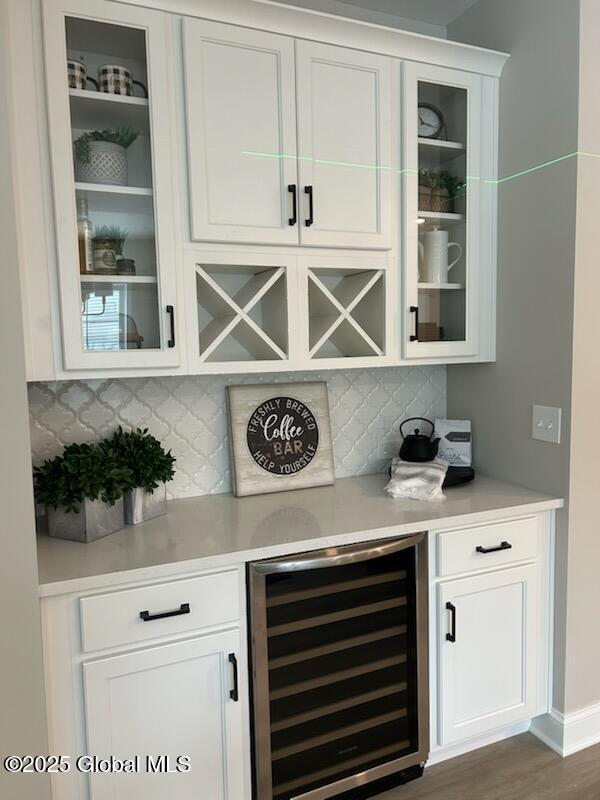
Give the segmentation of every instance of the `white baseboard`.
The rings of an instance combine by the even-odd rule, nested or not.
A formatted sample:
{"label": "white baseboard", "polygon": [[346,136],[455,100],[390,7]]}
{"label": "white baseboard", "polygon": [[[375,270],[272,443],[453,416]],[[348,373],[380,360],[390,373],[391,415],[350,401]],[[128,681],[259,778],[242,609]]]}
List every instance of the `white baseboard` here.
{"label": "white baseboard", "polygon": [[569,714],[564,714],[553,708],[549,714],[543,715],[532,720],[531,729],[532,733],[561,756],[566,757],[570,755],[600,742],[600,704],[596,704]]}
{"label": "white baseboard", "polygon": [[426,765],[428,767],[433,765],[466,753],[523,733],[529,730],[530,726],[530,720],[525,721],[498,729],[490,733],[451,745],[437,747],[430,752]]}

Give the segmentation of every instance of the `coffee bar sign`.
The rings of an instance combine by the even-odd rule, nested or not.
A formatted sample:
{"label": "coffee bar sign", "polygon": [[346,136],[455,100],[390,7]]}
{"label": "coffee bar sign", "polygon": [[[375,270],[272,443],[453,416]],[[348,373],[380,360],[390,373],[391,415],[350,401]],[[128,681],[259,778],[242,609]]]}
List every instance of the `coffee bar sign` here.
{"label": "coffee bar sign", "polygon": [[333,461],[327,390],[325,382],[239,386],[227,387],[234,494],[241,496],[330,484],[334,482]]}

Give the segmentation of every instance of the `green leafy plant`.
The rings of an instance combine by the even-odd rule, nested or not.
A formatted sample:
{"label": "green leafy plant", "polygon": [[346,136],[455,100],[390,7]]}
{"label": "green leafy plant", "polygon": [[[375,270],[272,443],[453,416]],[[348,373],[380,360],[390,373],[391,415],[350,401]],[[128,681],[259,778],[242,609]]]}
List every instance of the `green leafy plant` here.
{"label": "green leafy plant", "polygon": [[159,441],[145,429],[138,428],[129,432],[124,431],[120,425],[114,435],[105,442],[113,451],[119,463],[128,469],[132,474],[132,487],[140,487],[151,493],[162,483],[170,481],[174,475],[173,466],[176,460],[172,455],[170,451],[166,452]]}
{"label": "green leafy plant", "polygon": [[71,444],[66,447],[61,455],[46,461],[40,466],[34,468],[34,485],[36,500],[44,505],[63,509],[68,512],[78,513],[81,503],[86,499],[93,501],[99,499],[112,506],[128,490],[133,486],[133,475],[128,467],[119,462],[117,453],[103,442],[99,444]]}
{"label": "green leafy plant", "polygon": [[108,142],[116,144],[126,149],[136,140],[139,134],[135,129],[127,126],[123,126],[112,129],[96,130],[87,132],[78,137],[74,142],[76,158],[80,161],[89,164],[91,156],[90,143],[96,141]]}
{"label": "green leafy plant", "polygon": [[444,170],[445,171],[440,172],[440,180],[443,187],[447,189],[450,199],[454,199],[462,193],[466,187],[466,182],[465,180],[454,175],[449,172]]}
{"label": "green leafy plant", "polygon": [[117,255],[122,255],[127,237],[129,232],[116,225],[103,225],[96,228],[94,234],[94,241],[107,241],[114,245],[114,250]]}

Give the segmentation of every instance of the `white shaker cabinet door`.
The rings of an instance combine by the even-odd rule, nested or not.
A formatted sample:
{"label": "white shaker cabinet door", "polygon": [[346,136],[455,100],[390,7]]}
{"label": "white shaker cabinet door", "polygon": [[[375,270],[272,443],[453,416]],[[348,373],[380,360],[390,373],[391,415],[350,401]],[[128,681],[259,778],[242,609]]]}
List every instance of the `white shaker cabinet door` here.
{"label": "white shaker cabinet door", "polygon": [[391,61],[387,57],[312,42],[296,40],[296,52],[300,197],[300,242],[305,245],[359,248],[391,248],[392,242]]}
{"label": "white shaker cabinet door", "polygon": [[273,244],[298,244],[298,227],[295,221],[296,163],[296,129],[293,38],[194,19],[186,19],[183,24],[184,36],[184,58],[192,239]]}
{"label": "white shaker cabinet door", "polygon": [[[89,756],[129,759],[140,756],[139,772],[132,774],[97,772],[90,775],[91,797],[95,800],[130,800],[135,797],[145,800],[163,800],[168,797],[184,800],[248,800],[248,788],[245,784],[246,752],[242,708],[245,691],[240,687],[238,701],[230,696],[235,684],[230,654],[239,659],[240,648],[238,630],[207,636],[84,663],[85,707]],[[149,771],[145,756],[168,756],[172,772],[163,774]],[[190,771],[177,771],[177,757],[188,757]]]}
{"label": "white shaker cabinet door", "polygon": [[438,732],[439,744],[448,744],[482,734],[500,727],[531,718],[536,714],[538,662],[538,569],[534,564],[442,583],[438,587],[439,674],[438,679],[439,727]]}

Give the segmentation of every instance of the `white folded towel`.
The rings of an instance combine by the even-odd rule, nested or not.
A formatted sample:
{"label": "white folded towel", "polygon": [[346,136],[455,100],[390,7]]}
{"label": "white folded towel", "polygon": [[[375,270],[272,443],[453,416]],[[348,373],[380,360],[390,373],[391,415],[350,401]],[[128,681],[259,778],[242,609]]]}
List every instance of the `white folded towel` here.
{"label": "white folded towel", "polygon": [[445,499],[442,489],[442,485],[448,469],[448,462],[438,458],[432,461],[419,463],[408,462],[396,457],[392,461],[390,482],[385,487],[388,494],[395,498],[400,498],[430,501],[437,501]]}

